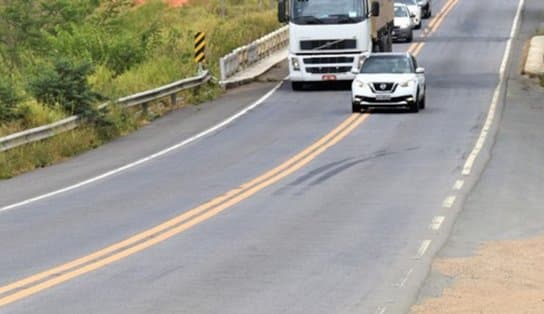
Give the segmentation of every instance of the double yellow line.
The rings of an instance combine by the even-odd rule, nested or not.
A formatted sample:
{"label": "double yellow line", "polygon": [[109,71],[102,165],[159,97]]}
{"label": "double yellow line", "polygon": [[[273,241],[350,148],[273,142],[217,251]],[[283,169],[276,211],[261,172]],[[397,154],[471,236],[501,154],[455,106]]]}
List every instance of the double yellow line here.
{"label": "double yellow line", "polygon": [[[53,268],[0,287],[0,307],[4,306],[93,271],[123,259],[166,240],[186,230],[215,216],[221,212],[246,199],[265,188],[279,181],[305,166],[328,149],[344,139],[366,119],[368,118],[368,114],[352,114],[333,130],[310,146],[277,167],[242,185],[220,196],[152,228],[90,254]],[[429,25],[430,29],[426,36],[435,31],[458,0],[451,0]],[[421,49],[423,42],[411,46],[408,51],[417,54]]]}
{"label": "double yellow line", "polygon": [[369,115],[353,114],[333,130],[309,147],[275,168],[229,192],[159,225],[122,241],[83,257],[35,275],[23,279],[8,285],[0,287],[0,307],[11,303],[62,283],[74,278],[103,267],[127,257],[168,239],[214,216],[228,208],[248,198],[265,188],[275,183],[303,167],[325,151],[342,140],[364,121]]}
{"label": "double yellow line", "polygon": [[[434,33],[443,22],[446,17],[453,9],[459,0],[449,0],[444,6],[441,10],[429,23],[427,27],[423,30],[421,38],[429,37],[433,33]],[[418,55],[425,44],[425,42],[418,42],[420,43],[415,43],[411,45],[407,51],[414,55]]]}

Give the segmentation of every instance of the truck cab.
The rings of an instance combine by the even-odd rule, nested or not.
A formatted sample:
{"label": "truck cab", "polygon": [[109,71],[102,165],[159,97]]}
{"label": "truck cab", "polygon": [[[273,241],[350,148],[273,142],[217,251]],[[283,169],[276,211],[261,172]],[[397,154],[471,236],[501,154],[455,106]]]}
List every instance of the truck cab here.
{"label": "truck cab", "polygon": [[290,78],[294,90],[302,89],[304,82],[310,82],[340,80],[353,80],[352,69],[359,67],[367,53],[373,51],[391,51],[393,20],[393,0],[367,1],[369,0],[279,0],[278,13],[280,22],[289,23],[289,53],[288,57]]}

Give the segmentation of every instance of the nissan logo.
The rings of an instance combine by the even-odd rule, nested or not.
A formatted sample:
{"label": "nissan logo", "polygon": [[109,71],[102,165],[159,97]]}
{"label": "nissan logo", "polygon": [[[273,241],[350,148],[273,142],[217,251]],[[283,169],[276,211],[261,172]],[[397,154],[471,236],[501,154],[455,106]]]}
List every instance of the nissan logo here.
{"label": "nissan logo", "polygon": [[387,86],[385,83],[381,83],[383,84],[379,84],[381,85],[379,86],[381,90],[385,90]]}

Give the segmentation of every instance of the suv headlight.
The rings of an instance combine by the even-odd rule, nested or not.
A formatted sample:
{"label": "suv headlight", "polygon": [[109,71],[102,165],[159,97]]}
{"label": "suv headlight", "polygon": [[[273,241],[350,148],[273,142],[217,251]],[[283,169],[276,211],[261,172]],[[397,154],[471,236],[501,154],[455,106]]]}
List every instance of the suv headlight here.
{"label": "suv headlight", "polygon": [[411,85],[416,83],[416,80],[415,79],[411,79],[403,82],[401,82],[400,86],[405,88],[411,86]]}
{"label": "suv headlight", "polygon": [[354,83],[358,88],[364,88],[367,84],[364,82],[358,79],[356,79],[355,78]]}

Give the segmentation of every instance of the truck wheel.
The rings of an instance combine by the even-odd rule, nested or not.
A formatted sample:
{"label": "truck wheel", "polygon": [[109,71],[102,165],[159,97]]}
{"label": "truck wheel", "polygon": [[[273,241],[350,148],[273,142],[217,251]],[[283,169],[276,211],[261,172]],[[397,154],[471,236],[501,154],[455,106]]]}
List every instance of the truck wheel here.
{"label": "truck wheel", "polygon": [[388,52],[392,52],[393,50],[393,42],[391,32],[386,38],[386,51]]}
{"label": "truck wheel", "polygon": [[301,91],[303,88],[303,83],[301,82],[291,82],[291,84],[292,90],[297,91]]}

